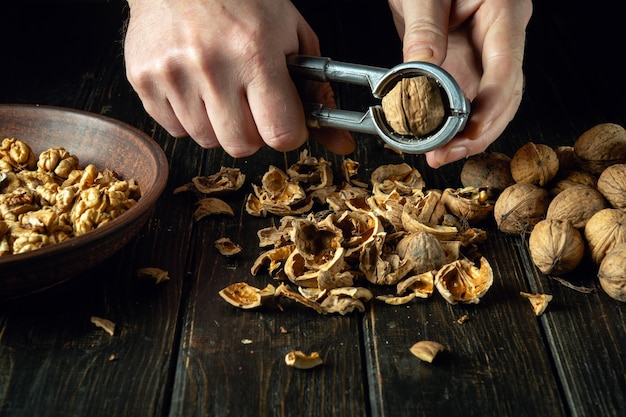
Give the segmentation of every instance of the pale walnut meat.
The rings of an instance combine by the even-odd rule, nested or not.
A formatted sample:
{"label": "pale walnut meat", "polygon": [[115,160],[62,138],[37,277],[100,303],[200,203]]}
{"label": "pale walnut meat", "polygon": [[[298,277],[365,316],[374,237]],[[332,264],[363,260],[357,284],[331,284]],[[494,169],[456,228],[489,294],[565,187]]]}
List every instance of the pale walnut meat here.
{"label": "pale walnut meat", "polygon": [[0,144],[0,170],[5,171],[12,171],[10,170],[20,171],[25,169],[32,170],[36,165],[36,157],[29,145],[25,142],[19,139],[13,138],[5,138]]}
{"label": "pale walnut meat", "polygon": [[411,135],[419,138],[427,136],[438,128],[443,122],[446,111],[440,89],[435,80],[426,76],[416,76],[418,77],[402,78],[382,99],[382,107],[389,126],[397,133],[404,135]]}
{"label": "pale walnut meat", "polygon": [[80,169],[78,157],[69,153],[67,150],[61,147],[56,147],[47,150],[41,153],[37,162],[38,169],[44,172],[52,174],[65,180],[74,169]]}
{"label": "pale walnut meat", "polygon": [[479,303],[482,296],[486,293],[493,283],[493,272],[491,266],[485,258],[481,257],[479,261],[481,266],[477,266],[465,259],[460,259],[444,266],[439,270],[435,276],[435,286],[439,292],[450,304],[463,303]]}

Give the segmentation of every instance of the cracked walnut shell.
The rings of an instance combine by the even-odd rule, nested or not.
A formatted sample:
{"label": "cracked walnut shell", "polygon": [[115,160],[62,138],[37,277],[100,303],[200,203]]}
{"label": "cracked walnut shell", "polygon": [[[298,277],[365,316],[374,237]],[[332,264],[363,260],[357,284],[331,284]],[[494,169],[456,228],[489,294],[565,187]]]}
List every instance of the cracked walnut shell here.
{"label": "cracked walnut shell", "polygon": [[450,304],[463,303],[479,303],[482,296],[486,293],[493,283],[493,271],[487,260],[483,257],[480,257],[480,267],[465,259],[460,259],[444,266],[438,271],[435,277],[435,286],[439,292]]}

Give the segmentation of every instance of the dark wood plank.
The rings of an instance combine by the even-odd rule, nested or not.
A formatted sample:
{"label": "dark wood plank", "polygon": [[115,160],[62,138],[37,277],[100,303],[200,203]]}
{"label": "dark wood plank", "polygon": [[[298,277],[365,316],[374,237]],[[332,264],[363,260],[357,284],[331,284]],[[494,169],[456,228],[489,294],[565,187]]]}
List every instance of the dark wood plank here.
{"label": "dark wood plank", "polygon": [[[149,223],[134,240],[108,262],[93,268],[68,285],[33,298],[18,300],[0,307],[0,415],[27,416],[89,415],[94,416],[127,415],[159,415],[169,408],[173,369],[178,348],[180,303],[188,270],[187,258],[192,224],[179,220],[189,218],[193,205],[170,199],[171,187],[159,202]],[[25,72],[13,71],[15,91],[7,90],[13,101],[74,107],[108,115],[149,130],[151,124],[128,85],[124,82],[118,29],[123,17],[120,5],[81,6],[56,4],[52,9],[36,9],[29,15],[29,24],[45,33],[51,23],[65,30],[49,33],[42,45],[23,43],[25,58],[13,61],[17,69],[21,64],[34,65]],[[169,271],[172,280],[160,286],[138,280],[135,270],[147,266],[156,266]],[[180,153],[189,154],[188,142],[174,143],[159,129],[154,129],[155,137],[167,151],[169,159]],[[116,334],[112,337],[89,322],[91,316],[103,317],[116,322]],[[102,23],[111,25],[107,33],[85,31],[82,24],[72,25],[76,22],[92,22],[94,14],[103,18]],[[183,169],[185,179],[200,160],[190,159],[188,164],[173,167],[171,176],[175,179]],[[78,46],[66,40],[78,38],[71,34],[72,28],[83,33]],[[54,67],[54,56],[61,59],[60,69]],[[69,70],[60,77],[55,71]],[[51,47],[43,56],[36,53]],[[48,21],[53,16],[58,16],[55,22]]]}
{"label": "dark wood plank", "polygon": [[[273,218],[254,218],[244,211],[245,196],[251,191],[250,183],[260,184],[260,178],[270,164],[286,169],[285,164],[297,161],[298,152],[285,155],[269,151],[263,151],[252,158],[237,161],[235,165],[245,173],[248,179],[243,191],[232,197],[223,197],[236,210],[233,218],[221,217],[203,219],[196,223],[194,277],[190,294],[174,391],[174,400],[170,415],[273,415],[350,416],[365,415],[366,393],[361,381],[363,375],[359,317],[327,317],[291,304],[284,312],[276,307],[257,311],[243,311],[228,304],[218,295],[219,290],[234,282],[245,281],[254,286],[263,287],[272,281],[265,273],[253,278],[250,267],[260,252],[256,231],[277,221]],[[326,363],[321,367],[307,372],[287,367],[284,362],[285,355],[289,350],[318,351]],[[214,246],[215,239],[226,236],[243,247],[243,252],[231,258],[220,255]],[[215,163],[206,165],[207,174],[220,168]],[[217,156],[214,162],[222,162]]]}

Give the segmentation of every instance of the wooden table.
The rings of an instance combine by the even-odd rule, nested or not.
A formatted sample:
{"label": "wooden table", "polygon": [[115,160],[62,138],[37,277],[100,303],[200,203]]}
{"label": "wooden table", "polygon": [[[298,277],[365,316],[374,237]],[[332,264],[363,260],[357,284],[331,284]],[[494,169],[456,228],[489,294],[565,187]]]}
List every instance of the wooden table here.
{"label": "wooden table", "polygon": [[[151,220],[138,237],[111,259],[56,290],[0,305],[0,416],[277,416],[619,416],[626,410],[626,364],[625,305],[608,297],[600,288],[589,260],[568,278],[573,285],[591,290],[584,293],[539,272],[530,261],[525,238],[503,235],[489,221],[485,226],[490,238],[480,249],[494,268],[495,282],[479,305],[450,305],[439,296],[399,307],[371,301],[363,314],[321,316],[306,308],[240,310],[222,301],[217,292],[231,283],[244,280],[258,287],[270,281],[266,275],[250,276],[250,266],[260,251],[255,231],[277,220],[247,215],[243,200],[271,163],[283,169],[298,159],[298,151],[284,154],[264,149],[252,157],[235,160],[220,150],[201,150],[192,140],[174,140],[146,115],[125,78],[118,29],[125,11],[119,1],[60,4],[21,3],[17,6],[0,5],[3,23],[0,101],[74,107],[114,117],[144,130],[162,146],[170,160],[170,180]],[[528,32],[525,96],[519,113],[492,149],[511,155],[521,144],[531,141],[553,145],[570,145],[581,132],[600,122],[626,123],[625,85],[621,61],[624,52],[619,15],[609,0],[598,0],[583,10],[569,9],[566,1],[538,2]],[[302,8],[320,35],[325,55],[345,61],[392,67],[399,62],[399,45],[384,2],[318,1]],[[226,199],[235,209],[235,217],[218,216],[192,222],[195,198],[172,191],[195,176],[212,174],[222,166],[238,167],[249,177],[242,191]],[[380,164],[407,162],[419,169],[430,188],[458,187],[461,162],[432,171],[420,156],[399,155],[384,150],[376,139],[357,135],[359,148],[350,157],[362,163],[359,174],[364,180]],[[282,358],[291,349],[320,352],[325,365],[306,371],[286,367]],[[409,346],[421,339],[438,340],[447,349],[430,365],[410,355]],[[544,315],[536,318],[520,291],[552,294],[554,298]],[[166,269],[172,279],[158,286],[137,281],[136,269],[149,266]],[[227,259],[216,252],[213,241],[225,235],[245,247],[241,255]],[[341,106],[365,106],[365,93],[340,85],[336,90]],[[113,337],[91,323],[90,316],[104,317],[117,323]],[[342,160],[310,142],[310,153],[340,166]],[[463,325],[456,322],[463,314],[470,317]]]}

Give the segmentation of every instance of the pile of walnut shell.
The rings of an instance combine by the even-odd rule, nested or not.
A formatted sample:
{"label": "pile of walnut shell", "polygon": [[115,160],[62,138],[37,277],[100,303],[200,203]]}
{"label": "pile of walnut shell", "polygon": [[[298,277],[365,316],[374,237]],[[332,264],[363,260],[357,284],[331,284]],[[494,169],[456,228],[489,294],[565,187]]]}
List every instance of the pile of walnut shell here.
{"label": "pile of walnut shell", "polygon": [[544,273],[559,276],[574,271],[587,253],[599,268],[599,282],[608,295],[626,303],[626,264],[624,260],[626,240],[626,130],[618,124],[604,123],[593,127],[578,137],[573,146],[564,146],[554,149],[544,144],[526,143],[510,158],[500,153],[486,153],[469,159],[462,168],[461,181],[465,186],[485,187],[495,199],[494,216],[499,230],[509,234],[530,234],[528,244],[533,263]]}
{"label": "pile of walnut shell", "polygon": [[277,215],[279,223],[258,231],[259,246],[265,248],[251,267],[252,276],[266,271],[278,284],[259,289],[244,283],[236,283],[221,291],[220,295],[233,305],[244,308],[258,307],[269,299],[288,298],[311,308],[321,314],[334,313],[344,314],[354,311],[364,311],[364,303],[376,299],[394,305],[407,303],[414,299],[431,297],[435,290],[450,303],[478,303],[493,283],[493,273],[488,262],[477,250],[477,245],[487,239],[485,231],[472,226],[463,213],[470,211],[481,212],[475,219],[487,217],[492,207],[484,190],[475,188],[441,190],[427,189],[420,173],[408,164],[382,165],[371,173],[371,186],[355,179],[359,164],[347,158],[341,167],[342,179],[336,184],[328,161],[309,156],[305,150],[297,163],[285,170],[272,166],[247,198],[246,211],[253,216]]}

